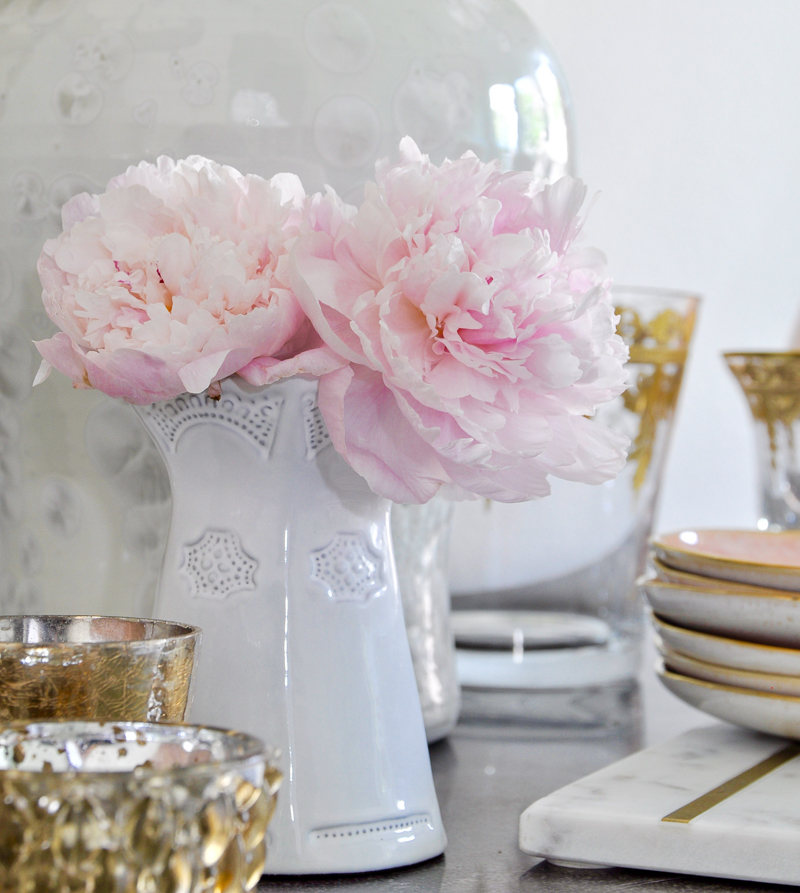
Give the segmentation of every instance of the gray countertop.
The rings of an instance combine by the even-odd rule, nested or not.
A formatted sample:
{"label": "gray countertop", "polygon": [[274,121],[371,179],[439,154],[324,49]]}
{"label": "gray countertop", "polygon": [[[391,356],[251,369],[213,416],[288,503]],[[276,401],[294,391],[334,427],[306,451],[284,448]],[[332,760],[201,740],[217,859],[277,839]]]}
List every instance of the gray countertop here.
{"label": "gray countertop", "polygon": [[572,869],[557,867],[520,852],[517,841],[519,815],[531,802],[642,747],[715,721],[675,699],[656,680],[649,649],[639,683],[594,691],[541,693],[525,705],[524,715],[517,714],[514,721],[483,721],[467,717],[448,738],[433,745],[430,751],[435,783],[449,844],[443,856],[409,868],[349,876],[264,877],[258,886],[259,891],[295,890],[304,893],[338,891],[424,893],[499,893],[527,891],[586,893],[599,889],[634,891],[657,884],[662,893],[725,893],[736,890],[777,890],[776,886],[625,869]]}

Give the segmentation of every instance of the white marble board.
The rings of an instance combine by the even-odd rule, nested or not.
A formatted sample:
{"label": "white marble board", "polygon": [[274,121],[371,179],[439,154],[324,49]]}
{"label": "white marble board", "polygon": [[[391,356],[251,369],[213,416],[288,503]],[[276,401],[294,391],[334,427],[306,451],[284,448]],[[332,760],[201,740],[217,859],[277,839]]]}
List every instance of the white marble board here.
{"label": "white marble board", "polygon": [[673,739],[637,753],[565,787],[531,804],[520,819],[520,845],[523,851],[558,863],[589,867],[607,865],[764,882],[800,884],[800,748],[795,746],[796,755],[785,753],[783,763],[686,822],[664,821],[665,817],[790,746],[790,741],[726,725],[720,724],[691,730]]}

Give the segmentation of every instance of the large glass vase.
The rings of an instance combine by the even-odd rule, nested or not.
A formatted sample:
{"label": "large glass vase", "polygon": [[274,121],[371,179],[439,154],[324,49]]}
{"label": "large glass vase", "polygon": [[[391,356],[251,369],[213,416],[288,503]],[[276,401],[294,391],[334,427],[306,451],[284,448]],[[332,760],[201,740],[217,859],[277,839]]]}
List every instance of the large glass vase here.
{"label": "large glass vase", "polygon": [[76,192],[98,190],[130,164],[165,153],[176,156],[198,153],[265,177],[286,169],[298,173],[310,192],[329,183],[347,199],[356,200],[378,157],[395,154],[400,138],[409,133],[435,161],[473,149],[482,159],[498,158],[506,168],[532,168],[555,177],[570,167],[570,110],[559,71],[526,14],[511,0],[192,0],[14,0],[0,4],[0,611],[108,612],[145,615],[150,609],[169,520],[170,488],[163,462],[128,407],[92,391],[75,391],[57,374],[32,391],[38,357],[30,342],[55,331],[42,309],[35,263],[44,240],[59,233],[61,205]]}

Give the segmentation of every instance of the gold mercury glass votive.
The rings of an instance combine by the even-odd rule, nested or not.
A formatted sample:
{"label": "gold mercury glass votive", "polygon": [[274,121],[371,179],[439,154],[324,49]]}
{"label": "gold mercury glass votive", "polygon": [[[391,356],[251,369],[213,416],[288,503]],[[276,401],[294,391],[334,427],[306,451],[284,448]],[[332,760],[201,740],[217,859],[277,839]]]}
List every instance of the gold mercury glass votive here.
{"label": "gold mercury glass votive", "polygon": [[261,741],[241,733],[193,726],[144,723],[43,722],[27,724],[16,723],[0,731],[0,892],[5,893],[145,893],[198,893],[202,891],[236,893],[254,888],[262,873],[266,856],[266,830],[273,813],[281,776]]}
{"label": "gold mercury glass votive", "polygon": [[0,721],[51,719],[81,719],[178,722],[182,720],[190,700],[194,658],[201,636],[199,628],[163,621],[113,617],[44,615],[40,616],[0,616]]}
{"label": "gold mercury glass votive", "polygon": [[758,525],[760,529],[800,528],[800,352],[726,352],[723,356],[744,393],[755,424],[757,457],[761,490],[761,517]]}

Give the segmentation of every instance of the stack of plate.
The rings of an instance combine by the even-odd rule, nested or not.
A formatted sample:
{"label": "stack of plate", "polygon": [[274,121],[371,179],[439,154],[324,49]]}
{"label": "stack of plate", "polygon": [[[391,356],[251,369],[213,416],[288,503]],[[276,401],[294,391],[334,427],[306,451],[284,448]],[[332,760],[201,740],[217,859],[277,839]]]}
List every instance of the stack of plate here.
{"label": "stack of plate", "polygon": [[658,671],[664,684],[679,697],[711,715],[752,729],[800,739],[800,531],[773,532],[722,530],[689,530],[657,537],[652,542],[654,573],[640,582],[654,613],[653,620],[663,661]]}

